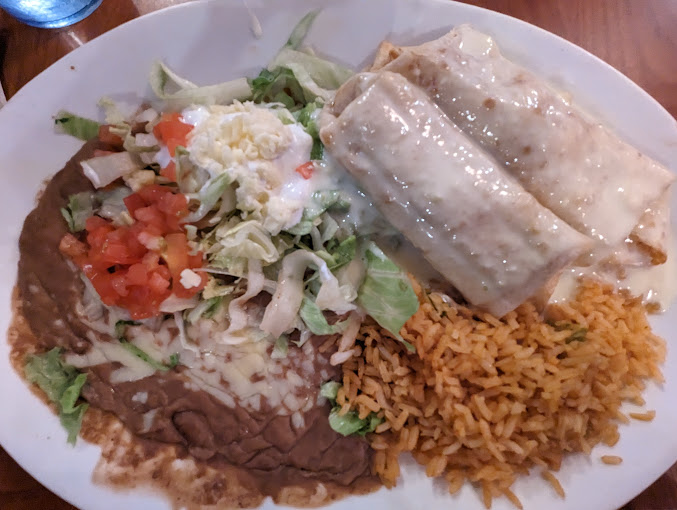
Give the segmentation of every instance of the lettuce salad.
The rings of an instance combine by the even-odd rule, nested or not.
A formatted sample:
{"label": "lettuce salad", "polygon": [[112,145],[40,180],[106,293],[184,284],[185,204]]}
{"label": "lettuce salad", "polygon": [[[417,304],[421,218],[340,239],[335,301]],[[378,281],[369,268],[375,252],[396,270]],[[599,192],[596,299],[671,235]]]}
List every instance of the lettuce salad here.
{"label": "lettuce salad", "polygon": [[[83,171],[97,190],[72,195],[61,212],[74,236],[83,231],[95,215],[117,226],[133,225],[137,214],[129,210],[129,197],[148,186],[159,185],[185,197],[190,210],[180,221],[192,256],[202,253],[203,265],[186,267],[180,274],[181,286],[200,290],[192,295],[173,293],[158,306],[158,316],[175,318],[183,343],[192,345],[188,327],[206,319],[228,325],[220,331],[218,341],[228,345],[249,341],[266,341],[274,345],[272,357],[285,357],[290,349],[303,345],[312,335],[339,335],[341,344],[352,345],[363,320],[368,315],[400,340],[399,331],[419,306],[407,275],[369,238],[386,224],[374,226],[371,205],[342,169],[336,167],[323,150],[316,125],[323,106],[352,72],[301,47],[316,14],[311,12],[299,22],[288,40],[266,69],[254,78],[239,78],[225,83],[200,87],[180,76],[160,61],[151,68],[150,83],[161,107],[140,109],[131,119],[124,116],[109,98],[99,101],[107,116],[105,125],[62,110],[54,120],[61,131],[85,140],[96,137],[116,142],[123,150],[98,155],[82,162]],[[115,332],[125,348],[158,370],[170,370],[181,364],[180,359],[156,360],[125,338],[125,327],[138,323],[122,311]],[[375,415],[361,421],[355,416],[339,416],[335,408],[329,421],[334,429],[344,434],[371,432],[380,421]],[[179,146],[159,137],[157,127],[168,112],[176,112],[191,131]],[[159,253],[167,249],[161,237],[147,237],[140,242]],[[338,383],[328,383],[322,393],[333,403]],[[336,365],[348,358],[339,352],[331,360]],[[89,284],[89,297],[98,297]]]}

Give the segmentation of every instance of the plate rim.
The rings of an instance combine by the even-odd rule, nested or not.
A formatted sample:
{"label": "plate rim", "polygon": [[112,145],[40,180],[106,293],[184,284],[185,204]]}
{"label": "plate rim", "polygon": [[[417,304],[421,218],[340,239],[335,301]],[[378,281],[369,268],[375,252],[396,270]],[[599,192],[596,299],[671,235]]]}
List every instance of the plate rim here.
{"label": "plate rim", "polygon": [[[190,2],[174,5],[148,13],[126,22],[96,37],[62,57],[37,75],[17,91],[0,111],[0,127],[5,123],[5,119],[14,114],[14,110],[20,108],[24,96],[31,97],[34,89],[43,85],[57,69],[67,62],[78,57],[80,49],[94,44],[105,45],[109,39],[114,39],[130,25],[145,24],[151,18],[161,18],[169,11],[185,9],[203,9],[206,4],[227,3],[229,9],[242,9],[242,3],[236,0],[195,0]],[[448,0],[417,0],[420,5],[436,4],[448,7],[486,13],[491,17],[503,18],[503,22],[521,25],[538,32],[541,37],[553,38],[569,49],[584,53],[587,58],[592,58],[596,66],[601,66],[614,73],[614,80],[622,80],[633,88],[633,94],[640,94],[663,114],[672,121],[677,133],[677,119],[652,96],[635,82],[598,56],[558,35],[516,17],[474,5]],[[14,448],[7,448],[7,442],[0,437],[0,443],[14,460],[33,477],[54,493],[73,504],[71,500],[63,496],[58,487],[53,487],[49,481],[35,475],[10,453]],[[264,4],[274,5],[274,0],[262,0],[250,2],[254,11]],[[320,0],[312,3],[319,6],[336,4],[333,0]],[[645,488],[663,475],[661,470]],[[675,166],[670,166],[671,171],[675,172]],[[132,493],[140,494],[136,488]],[[637,492],[629,501],[641,492]],[[672,313],[676,312],[673,308]]]}

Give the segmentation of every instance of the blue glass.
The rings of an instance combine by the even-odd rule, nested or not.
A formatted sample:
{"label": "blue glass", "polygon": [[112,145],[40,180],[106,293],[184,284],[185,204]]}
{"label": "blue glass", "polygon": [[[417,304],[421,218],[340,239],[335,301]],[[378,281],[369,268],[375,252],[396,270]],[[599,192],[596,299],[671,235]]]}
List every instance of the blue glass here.
{"label": "blue glass", "polygon": [[42,28],[57,28],[70,25],[85,18],[90,14],[101,4],[102,0],[0,0],[0,7],[18,20],[29,25]]}

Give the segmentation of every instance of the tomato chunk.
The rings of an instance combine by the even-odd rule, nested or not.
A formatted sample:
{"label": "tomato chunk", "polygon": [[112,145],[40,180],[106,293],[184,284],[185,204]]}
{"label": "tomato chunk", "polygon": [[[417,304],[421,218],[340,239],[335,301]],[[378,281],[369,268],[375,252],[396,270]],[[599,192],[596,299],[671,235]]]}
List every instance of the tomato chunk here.
{"label": "tomato chunk", "polygon": [[174,161],[170,161],[167,166],[160,169],[160,175],[166,178],[173,183],[177,181],[176,169],[176,165]]}
{"label": "tomato chunk", "polygon": [[298,173],[306,180],[311,178],[313,174],[314,170],[314,163],[311,161],[309,161],[297,167],[295,170]]}
{"label": "tomato chunk", "polygon": [[188,202],[185,196],[167,187],[152,184],[125,198],[124,203],[135,221],[132,225],[117,226],[103,218],[94,215],[86,220],[84,242],[68,232],[60,241],[60,251],[74,261],[87,276],[105,304],[126,308],[134,320],[158,315],[161,303],[172,294],[181,297],[191,297],[203,289],[207,279],[205,273],[200,273],[200,284],[186,289],[181,283],[181,275],[184,270],[200,268],[203,263],[203,253],[193,253],[181,221],[188,213]]}
{"label": "tomato chunk", "polygon": [[193,128],[193,126],[182,121],[182,117],[177,113],[164,113],[152,131],[156,138],[168,148],[170,155],[174,158],[176,147],[181,146],[187,146],[188,135]]}

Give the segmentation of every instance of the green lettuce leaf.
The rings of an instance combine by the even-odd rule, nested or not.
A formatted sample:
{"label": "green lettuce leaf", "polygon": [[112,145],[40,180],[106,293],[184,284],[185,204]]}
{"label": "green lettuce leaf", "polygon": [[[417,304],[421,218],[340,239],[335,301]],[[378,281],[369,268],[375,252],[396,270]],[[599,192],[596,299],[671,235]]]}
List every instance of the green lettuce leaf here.
{"label": "green lettuce leaf", "polygon": [[310,160],[322,160],[324,148],[319,136],[319,128],[317,124],[317,119],[322,106],[320,103],[315,101],[307,104],[297,113],[297,121],[302,124],[307,133],[313,138],[313,144],[311,149]]}
{"label": "green lettuce leaf", "polygon": [[54,121],[56,127],[65,133],[81,140],[87,141],[97,137],[98,135],[100,124],[93,120],[62,110],[57,113]]}
{"label": "green lettuce leaf", "polygon": [[355,434],[363,436],[374,431],[377,426],[383,422],[383,418],[378,417],[375,413],[371,413],[364,419],[360,419],[356,411],[350,411],[343,415],[339,414],[340,407],[334,407],[330,413],[328,420],[330,425],[333,430],[345,436]]}
{"label": "green lettuce leaf", "polygon": [[178,75],[162,62],[155,62],[151,69],[149,81],[151,87],[156,96],[164,101],[170,109],[179,110],[193,104],[211,105],[216,104],[228,104],[235,100],[245,101],[251,98],[252,91],[247,78],[239,78],[218,84],[200,87]]}
{"label": "green lettuce leaf", "polygon": [[217,228],[215,232],[215,242],[205,250],[213,266],[240,271],[246,260],[251,259],[259,260],[267,265],[275,262],[280,258],[280,254],[271,237],[258,220],[246,220],[232,227],[226,224]]}
{"label": "green lettuce leaf", "polygon": [[189,324],[194,324],[200,317],[209,318],[213,317],[223,300],[223,296],[216,296],[204,300],[187,313],[186,320]]}
{"label": "green lettuce leaf", "polygon": [[331,401],[335,401],[337,397],[338,391],[341,387],[341,383],[334,381],[329,381],[322,384],[320,392],[321,395]]}
{"label": "green lettuce leaf", "polygon": [[330,251],[333,259],[333,264],[330,265],[330,269],[335,270],[347,264],[352,261],[356,254],[357,246],[357,241],[356,236],[352,235],[338,244],[335,248]]}
{"label": "green lettuce leaf", "polygon": [[276,341],[273,350],[271,354],[271,359],[279,359],[286,358],[288,354],[288,348],[289,340],[286,335],[281,335]]}
{"label": "green lettuce leaf", "polygon": [[[371,243],[365,253],[367,265],[365,278],[358,292],[358,302],[373,319],[380,325],[402,341],[399,331],[406,322],[418,309],[418,299],[408,278],[375,244]],[[408,345],[409,350],[414,349]]]}
{"label": "green lettuce leaf", "polygon": [[156,360],[143,350],[134,344],[126,340],[125,334],[128,326],[132,326],[139,325],[139,322],[124,320],[118,320],[115,325],[115,334],[121,344],[126,350],[146,363],[156,370],[161,371],[168,371],[176,366],[179,362],[179,355],[175,353],[169,357],[169,363],[165,364]]}
{"label": "green lettuce leaf", "polygon": [[[149,365],[154,369],[160,371],[166,371],[170,370],[171,366],[162,363],[158,361],[153,358],[147,353],[137,346],[124,339],[121,339],[120,342],[123,347],[132,354],[140,359]],[[170,362],[171,365],[171,359]]]}
{"label": "green lettuce leaf", "polygon": [[68,433],[68,442],[74,445],[81,427],[82,418],[88,407],[87,403],[76,404],[86,380],[86,374],[80,372],[74,367],[63,362],[60,348],[55,348],[41,355],[28,355],[24,370],[26,379],[40,388],[57,407],[61,423]]}
{"label": "green lettuce leaf", "polygon": [[68,205],[60,210],[62,215],[66,221],[71,232],[79,232],[85,229],[86,220],[94,214],[94,205],[93,194],[89,192],[80,192],[69,196]]}
{"label": "green lettuce leaf", "polygon": [[268,66],[271,71],[280,68],[285,68],[291,71],[303,92],[304,104],[312,101],[319,100],[326,103],[332,100],[337,89],[348,79],[353,75],[352,71],[342,66],[314,55],[306,51],[300,51],[289,48],[283,48]]}
{"label": "green lettuce leaf", "polygon": [[68,433],[68,443],[74,445],[82,425],[82,421],[85,413],[89,407],[89,403],[81,403],[74,408],[73,412],[69,413],[62,413],[60,416],[60,420],[61,424]]}
{"label": "green lettuce leaf", "polygon": [[319,13],[319,9],[308,13],[299,21],[292,31],[288,40],[283,48],[297,49],[303,42],[315,19]]}
{"label": "green lettuce leaf", "polygon": [[345,436],[355,434],[363,436],[374,431],[377,426],[383,422],[383,418],[378,417],[376,413],[372,412],[364,419],[360,419],[356,411],[350,411],[341,416],[339,413],[341,407],[336,404],[336,399],[338,391],[341,387],[341,383],[334,381],[330,381],[323,384],[320,390],[320,394],[329,400],[330,403],[333,407],[328,418],[331,428],[335,431]]}
{"label": "green lettuce leaf", "polygon": [[98,106],[103,109],[105,117],[105,122],[110,125],[114,125],[119,124],[126,123],[126,119],[124,114],[120,110],[116,102],[109,97],[103,95],[98,102]]}
{"label": "green lettuce leaf", "polygon": [[295,225],[286,231],[293,235],[305,235],[309,234],[320,216],[326,211],[330,209],[346,209],[350,207],[350,203],[345,200],[340,191],[334,190],[326,190],[316,192],[312,195],[310,203],[303,211],[302,219]]}
{"label": "green lettuce leaf", "polygon": [[321,309],[317,306],[315,302],[307,297],[304,297],[299,312],[301,318],[312,333],[318,335],[330,335],[342,332],[345,328],[347,324],[347,321],[342,321],[333,325],[329,325]]}
{"label": "green lettuce leaf", "polygon": [[297,110],[306,103],[305,95],[303,90],[291,70],[284,68],[278,68],[272,71],[267,69],[263,69],[258,76],[250,81],[250,85],[252,90],[252,100],[257,103],[282,103],[288,110],[292,111]]}
{"label": "green lettuce leaf", "polygon": [[[314,55],[307,51],[298,51],[319,11],[313,11],[304,16],[295,27],[287,42],[281,49],[266,69],[262,70],[257,77],[248,81],[252,91],[252,97],[255,102],[280,102],[291,111],[296,111],[314,101],[328,102],[332,99],[336,91],[353,73],[348,69]],[[322,146],[318,138],[313,147],[313,159],[320,159]]]}
{"label": "green lettuce leaf", "polygon": [[197,194],[189,194],[189,198],[196,198],[200,201],[200,205],[196,211],[190,213],[184,220],[185,223],[193,223],[198,221],[205,217],[214,207],[232,181],[230,174],[224,172],[208,181]]}

